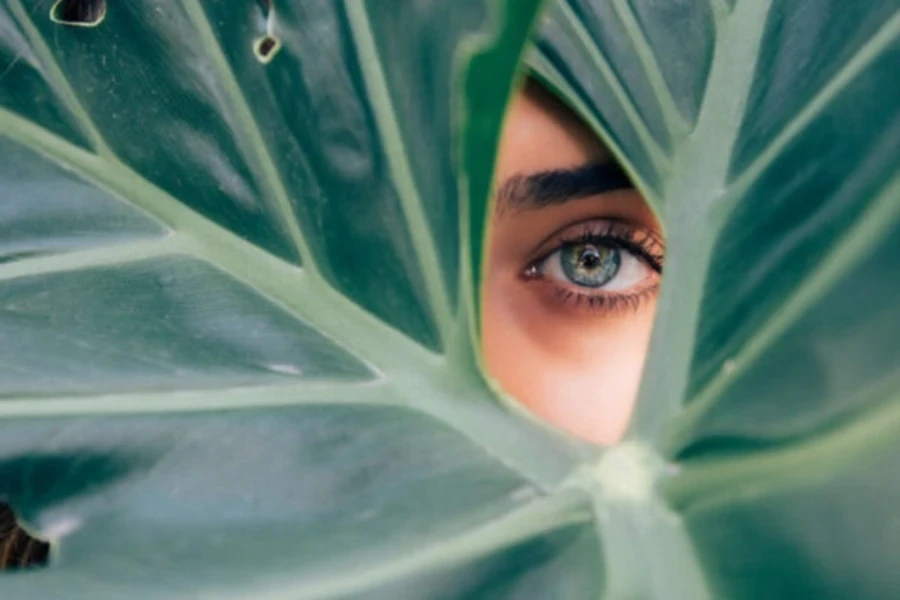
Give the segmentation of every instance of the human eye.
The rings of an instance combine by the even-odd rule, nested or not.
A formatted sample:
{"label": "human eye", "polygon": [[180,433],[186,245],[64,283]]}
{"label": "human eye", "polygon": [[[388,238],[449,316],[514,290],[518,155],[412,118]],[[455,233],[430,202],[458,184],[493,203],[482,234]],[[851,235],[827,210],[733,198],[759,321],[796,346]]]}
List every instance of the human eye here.
{"label": "human eye", "polygon": [[538,258],[531,261],[522,272],[522,279],[538,284],[546,299],[565,309],[584,310],[599,314],[615,312],[624,308],[636,308],[657,294],[662,270],[664,252],[661,240],[651,229],[615,220],[593,219],[566,227],[541,244],[537,252]]}

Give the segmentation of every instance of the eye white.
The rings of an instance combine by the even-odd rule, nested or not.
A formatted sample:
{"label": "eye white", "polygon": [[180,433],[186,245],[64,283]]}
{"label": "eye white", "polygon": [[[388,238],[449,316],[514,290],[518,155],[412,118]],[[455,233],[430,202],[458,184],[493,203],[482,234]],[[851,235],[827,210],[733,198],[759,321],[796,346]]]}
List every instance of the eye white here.
{"label": "eye white", "polygon": [[616,250],[620,255],[620,262],[618,270],[610,280],[601,286],[597,287],[589,287],[573,282],[564,271],[561,264],[563,247],[547,256],[541,265],[540,270],[543,276],[558,282],[563,285],[587,290],[624,291],[641,283],[651,275],[651,268],[646,263],[629,251],[620,248]]}

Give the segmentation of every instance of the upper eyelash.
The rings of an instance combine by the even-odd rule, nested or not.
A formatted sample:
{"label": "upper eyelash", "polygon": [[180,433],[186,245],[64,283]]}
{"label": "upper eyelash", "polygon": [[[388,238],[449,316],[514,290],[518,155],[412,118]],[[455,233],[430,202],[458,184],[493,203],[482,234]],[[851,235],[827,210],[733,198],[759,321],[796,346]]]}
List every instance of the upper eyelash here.
{"label": "upper eyelash", "polygon": [[631,227],[616,221],[606,221],[601,225],[602,229],[595,229],[599,224],[587,222],[582,224],[585,229],[575,236],[560,236],[554,247],[529,264],[525,272],[532,271],[541,264],[551,255],[567,244],[572,244],[598,242],[632,252],[646,263],[658,273],[662,272],[664,260],[664,247],[662,241],[650,230]]}
{"label": "upper eyelash", "polygon": [[554,252],[564,245],[570,244],[589,243],[600,243],[629,251],[636,255],[645,262],[658,273],[662,273],[662,267],[663,255],[654,253],[647,250],[646,246],[624,237],[604,236],[600,236],[589,234],[585,234],[574,239],[562,239],[560,245]]}
{"label": "upper eyelash", "polygon": [[[542,276],[541,267],[549,257],[568,244],[589,243],[598,243],[628,251],[644,262],[657,273],[661,275],[664,259],[664,246],[662,240],[651,230],[633,227],[618,221],[587,221],[574,226],[567,227],[564,231],[569,232],[576,228],[575,234],[553,236],[547,239],[554,240],[552,248],[543,252],[540,257],[530,263],[521,275],[527,280],[542,281],[548,285],[552,284]],[[591,312],[608,313],[632,310],[636,310],[659,290],[659,283],[632,292],[606,293],[589,293],[563,287],[553,284],[552,292],[558,302],[577,308],[581,307]]]}

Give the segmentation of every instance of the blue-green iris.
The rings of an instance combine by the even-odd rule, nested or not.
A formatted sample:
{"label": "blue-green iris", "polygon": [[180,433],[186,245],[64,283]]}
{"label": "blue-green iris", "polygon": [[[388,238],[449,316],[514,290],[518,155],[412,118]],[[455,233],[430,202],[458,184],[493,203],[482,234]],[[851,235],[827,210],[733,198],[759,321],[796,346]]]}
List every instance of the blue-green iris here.
{"label": "blue-green iris", "polygon": [[618,248],[585,243],[563,245],[560,252],[560,260],[562,269],[566,277],[573,283],[580,286],[591,288],[599,288],[608,283],[618,272],[621,262],[621,254]]}

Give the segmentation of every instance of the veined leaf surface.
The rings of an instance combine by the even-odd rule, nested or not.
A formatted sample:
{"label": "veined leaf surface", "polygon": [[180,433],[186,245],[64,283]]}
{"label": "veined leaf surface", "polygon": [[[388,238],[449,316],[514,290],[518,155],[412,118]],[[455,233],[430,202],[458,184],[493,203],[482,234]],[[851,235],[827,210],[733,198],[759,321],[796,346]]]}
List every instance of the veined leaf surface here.
{"label": "veined leaf surface", "polygon": [[900,587],[891,558],[900,552],[900,530],[887,524],[896,522],[900,478],[892,466],[900,446],[900,351],[897,312],[900,285],[900,6],[893,0],[849,4],[835,1],[716,1],[568,0],[556,4],[544,23],[544,36],[530,61],[537,73],[609,141],[661,214],[667,233],[666,273],[645,379],[631,436],[660,447],[679,473],[666,482],[666,496],[685,521],[715,598],[888,598]]}
{"label": "veined leaf surface", "polygon": [[588,497],[576,491],[549,499],[545,493],[576,461],[577,447],[529,422],[511,418],[489,393],[472,367],[470,276],[463,267],[467,225],[459,218],[468,195],[486,195],[494,142],[520,54],[537,7],[535,2],[405,2],[388,11],[374,2],[332,1],[259,3],[205,0],[109,3],[103,21],[92,27],[63,26],[50,19],[53,2],[0,2],[0,294],[0,492],[32,528],[55,543],[50,568],[2,577],[3,598],[392,597],[519,593],[520,586],[569,587],[575,597],[598,587],[598,551]]}
{"label": "veined leaf surface", "polygon": [[227,597],[512,598],[888,597],[900,584],[889,558],[900,553],[895,521],[900,482],[890,469],[898,444],[896,325],[900,207],[899,10],[895,2],[748,0],[568,0],[550,6],[527,64],[607,141],[660,213],[668,236],[665,282],[644,385],[629,440],[606,452],[588,449],[510,411],[484,388],[473,355],[475,288],[496,134],[519,55],[537,6],[532,2],[403,2],[386,9],[373,1],[273,2],[249,2],[148,0],[111,4],[96,27],[66,27],[50,20],[51,1],[2,0],[0,18],[0,492],[38,532],[56,542],[50,568],[0,578],[3,596],[87,598]]}

